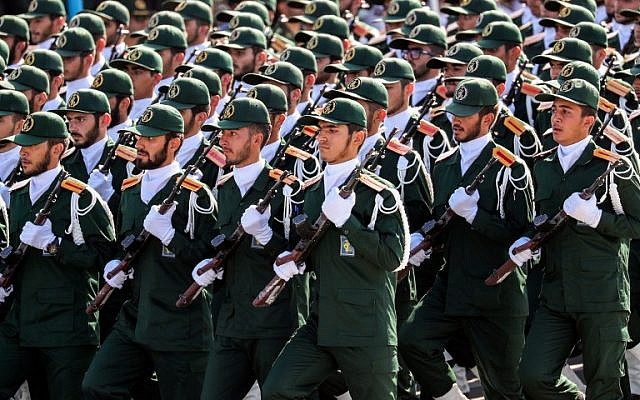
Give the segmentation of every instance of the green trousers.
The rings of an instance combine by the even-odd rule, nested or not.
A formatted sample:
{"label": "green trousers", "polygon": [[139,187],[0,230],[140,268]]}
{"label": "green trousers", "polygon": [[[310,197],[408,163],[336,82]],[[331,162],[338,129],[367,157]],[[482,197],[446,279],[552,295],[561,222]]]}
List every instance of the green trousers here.
{"label": "green trousers", "polygon": [[33,371],[42,371],[46,380],[46,385],[49,389],[49,398],[58,400],[71,400],[82,399],[81,386],[82,379],[96,351],[96,346],[74,346],[46,348],[23,347],[19,345],[17,337],[9,337],[0,333],[0,398],[5,399],[11,398],[27,377],[31,376]]}
{"label": "green trousers", "polygon": [[398,367],[396,346],[346,347],[326,347],[317,345],[317,321],[311,316],[305,325],[298,329],[277,358],[262,389],[262,400],[274,400],[308,398],[335,370],[341,370],[353,400],[394,400],[396,396],[396,379]]}
{"label": "green trousers", "polygon": [[274,361],[286,343],[288,338],[241,339],[217,336],[214,341],[208,360],[201,399],[231,400],[235,399],[242,400],[257,379],[260,386],[262,387]]}
{"label": "green trousers", "polygon": [[185,352],[170,352],[152,351],[135,342],[116,326],[104,342],[90,366],[82,383],[82,389],[85,399],[115,400],[116,399],[129,400],[131,388],[151,375],[154,370],[158,378],[160,394],[163,400],[195,400],[200,398],[208,352],[201,351]]}
{"label": "green trousers", "polygon": [[527,340],[520,368],[521,379],[527,399],[540,400],[571,400],[580,398],[576,386],[560,373],[578,340],[582,341],[584,372],[587,388],[586,399],[591,400],[612,400],[623,399],[619,381],[623,373],[624,352],[629,338],[627,327],[629,313],[625,311],[600,313],[571,313],[554,311],[543,305],[537,311]]}
{"label": "green trousers", "polygon": [[462,331],[469,341],[479,372],[485,399],[522,399],[522,392],[517,373],[517,369],[524,343],[524,331],[525,317],[507,317],[495,316],[471,317],[449,316],[445,314],[445,288],[440,284],[436,283],[431,290],[418,304],[409,318],[399,330],[399,352],[424,391],[435,397],[445,394],[456,381],[455,375],[445,360],[443,351],[451,336]]}

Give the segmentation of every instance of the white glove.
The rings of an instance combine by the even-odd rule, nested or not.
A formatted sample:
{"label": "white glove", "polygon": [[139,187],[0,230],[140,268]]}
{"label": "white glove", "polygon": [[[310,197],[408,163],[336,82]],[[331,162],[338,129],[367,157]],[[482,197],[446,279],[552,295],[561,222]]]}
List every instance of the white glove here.
{"label": "white glove", "polygon": [[563,209],[567,215],[593,228],[596,228],[602,216],[602,210],[597,207],[595,195],[588,200],[584,200],[580,197],[578,192],[573,192],[564,202]]}
{"label": "white glove", "polygon": [[10,207],[10,194],[9,189],[4,183],[0,182],[0,196],[8,208]]}
{"label": "white glove", "polygon": [[9,285],[8,287],[4,288],[5,287],[0,287],[0,304],[5,302],[6,298],[12,293],[13,289],[13,285]]}
{"label": "white glove", "polygon": [[[290,279],[295,275],[304,273],[305,268],[306,270],[306,265],[304,262],[299,269],[294,261],[290,261],[278,266],[274,261],[273,268],[276,274],[282,279],[286,281]],[[278,256],[278,258],[287,256],[292,253],[285,251]]]}
{"label": "white glove", "polygon": [[270,241],[274,233],[268,223],[271,216],[270,206],[267,207],[264,213],[260,213],[255,205],[250,205],[244,212],[241,218],[241,224],[244,230],[248,235],[252,235],[260,244],[265,245]]}
{"label": "white glove", "polygon": [[530,238],[526,237],[521,237],[512,244],[509,249],[508,254],[510,258],[516,265],[521,266],[526,262],[533,258],[533,253],[529,248],[523,251],[515,254],[513,254],[513,250],[518,247],[530,241]]}
{"label": "white glove", "polygon": [[451,209],[458,215],[464,218],[470,225],[473,221],[477,213],[478,209],[477,203],[479,199],[479,194],[477,190],[470,195],[468,195],[463,187],[458,187],[452,194],[449,199],[448,203]]}
{"label": "white glove", "polygon": [[172,216],[176,209],[176,205],[175,202],[163,216],[159,211],[160,207],[161,206],[157,205],[152,206],[143,223],[144,229],[156,237],[167,247],[175,235],[175,228],[173,228],[171,221]]}
{"label": "white glove", "polygon": [[203,260],[196,265],[192,271],[192,277],[195,282],[200,286],[207,287],[217,279],[222,279],[223,277],[224,271],[221,271],[218,275],[212,268],[200,275],[196,271],[213,260],[209,258]]}
{"label": "white glove", "polygon": [[351,215],[351,211],[355,204],[355,193],[352,192],[350,196],[344,199],[339,195],[339,189],[336,187],[329,192],[322,205],[322,211],[329,220],[338,228],[343,226]]}
{"label": "white glove", "polygon": [[117,274],[110,279],[107,277],[108,273],[115,269],[119,265],[121,261],[116,259],[108,262],[105,266],[103,276],[106,282],[110,286],[114,288],[121,289],[124,283],[127,279],[133,279],[133,270],[132,268],[128,274],[123,271],[118,272]]}
{"label": "white glove", "polygon": [[[410,265],[416,266],[420,266],[424,261],[430,257],[431,252],[425,252],[425,250],[420,250],[413,256],[408,259]],[[414,232],[416,233],[411,234],[411,245],[410,243],[411,249],[416,248],[421,242],[425,238],[422,234],[418,232]]]}
{"label": "white glove", "polygon": [[20,241],[32,247],[42,250],[46,250],[47,246],[57,238],[53,233],[51,221],[47,218],[43,225],[36,225],[31,222],[26,223],[20,235]]}
{"label": "white glove", "polygon": [[92,171],[90,175],[88,180],[88,184],[97,192],[104,201],[109,201],[110,198],[115,192],[112,185],[113,179],[111,172],[109,172],[105,175],[96,169]]}

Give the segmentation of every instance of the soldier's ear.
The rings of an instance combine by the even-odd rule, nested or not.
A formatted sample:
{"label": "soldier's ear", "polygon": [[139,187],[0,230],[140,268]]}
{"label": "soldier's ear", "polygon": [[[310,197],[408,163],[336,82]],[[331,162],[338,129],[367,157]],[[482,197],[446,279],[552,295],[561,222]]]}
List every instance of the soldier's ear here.
{"label": "soldier's ear", "polygon": [[501,97],[504,92],[506,88],[506,87],[505,83],[501,83],[496,86],[496,90],[498,94],[499,97]]}
{"label": "soldier's ear", "polygon": [[104,37],[100,37],[95,43],[96,47],[96,54],[97,54],[101,53],[104,49],[106,45],[106,40]]}
{"label": "soldier's ear", "polygon": [[316,80],[316,74],[310,74],[306,76],[304,82],[304,86],[309,87],[313,86],[315,84]]}
{"label": "soldier's ear", "polygon": [[112,118],[110,113],[103,113],[99,118],[99,124],[106,129],[110,125]]}
{"label": "soldier's ear", "polygon": [[220,100],[220,96],[219,95],[215,95],[210,97],[210,105],[212,112],[213,110],[214,112],[218,105]]}
{"label": "soldier's ear", "polygon": [[411,95],[413,92],[415,87],[415,83],[411,82],[412,83],[408,83],[405,87],[405,95]]}
{"label": "soldier's ear", "polygon": [[301,89],[296,88],[291,91],[291,98],[295,101],[297,102],[298,101],[301,99]]}

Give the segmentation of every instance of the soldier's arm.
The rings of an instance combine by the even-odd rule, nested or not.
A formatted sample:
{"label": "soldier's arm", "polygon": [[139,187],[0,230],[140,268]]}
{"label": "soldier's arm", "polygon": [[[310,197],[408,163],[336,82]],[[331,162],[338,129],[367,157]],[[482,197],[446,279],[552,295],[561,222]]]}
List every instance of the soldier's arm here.
{"label": "soldier's arm", "polygon": [[640,238],[640,181],[636,172],[628,179],[624,179],[616,178],[617,187],[624,214],[619,214],[613,213],[603,210],[600,220],[596,228],[598,232],[615,237],[622,238]]}
{"label": "soldier's arm", "polygon": [[407,171],[405,181],[413,181],[404,185],[404,196],[403,201],[409,224],[410,231],[413,232],[419,229],[424,223],[432,218],[433,192],[431,180],[417,154],[414,166]]}

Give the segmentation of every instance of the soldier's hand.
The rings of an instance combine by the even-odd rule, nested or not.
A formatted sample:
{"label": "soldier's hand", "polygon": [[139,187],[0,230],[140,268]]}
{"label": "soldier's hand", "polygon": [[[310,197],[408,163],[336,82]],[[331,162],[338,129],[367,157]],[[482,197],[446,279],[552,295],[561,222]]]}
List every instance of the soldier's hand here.
{"label": "soldier's hand", "polygon": [[201,268],[213,260],[209,258],[203,260],[196,265],[192,271],[192,277],[195,282],[200,286],[206,287],[213,283],[217,279],[223,279],[224,270],[217,274],[213,269],[209,269],[209,270],[199,275],[197,271]]}
{"label": "soldier's hand", "polygon": [[4,288],[5,287],[0,287],[0,304],[5,302],[6,298],[12,293],[13,289],[13,285],[9,285],[8,287]]}
{"label": "soldier's hand", "polygon": [[[431,250],[427,251],[420,249],[416,254],[409,258],[409,264],[416,266],[420,266],[425,260],[429,258],[431,254]],[[417,247],[422,241],[424,237],[420,232],[416,232],[411,235],[411,242],[410,246],[412,250]]]}
{"label": "soldier's hand", "polygon": [[20,238],[20,241],[30,246],[41,250],[45,250],[49,244],[55,240],[56,236],[53,234],[51,221],[47,218],[42,225],[36,225],[31,222],[27,222],[23,228]]}
{"label": "soldier's hand", "polygon": [[0,182],[0,196],[8,208],[9,208],[10,204],[10,194],[9,189],[4,183]]}
{"label": "soldier's hand", "polygon": [[120,271],[111,278],[108,278],[108,274],[112,271],[120,264],[121,260],[116,259],[108,262],[105,266],[103,276],[105,280],[110,286],[121,290],[124,283],[127,279],[133,279],[133,268],[127,273]]}
{"label": "soldier's hand", "polygon": [[470,224],[472,223],[478,210],[477,203],[479,199],[479,195],[478,191],[474,191],[471,195],[468,195],[463,187],[458,187],[452,194],[449,199],[448,203],[451,209],[458,215],[464,218]]}
{"label": "soldier's hand", "polygon": [[512,244],[508,250],[508,254],[510,258],[516,265],[521,266],[526,262],[533,258],[533,252],[529,249],[520,252],[515,254],[513,254],[514,249],[525,244],[531,240],[527,237],[521,237]]}
{"label": "soldier's hand", "polygon": [[591,196],[591,198],[587,200],[583,200],[578,192],[574,192],[566,199],[563,205],[563,209],[567,215],[593,228],[596,228],[602,215],[602,210],[597,207],[595,196]]}
{"label": "soldier's hand", "polygon": [[351,195],[345,199],[340,196],[338,188],[333,188],[328,194],[322,205],[322,211],[327,218],[337,227],[342,227],[350,217],[352,209],[355,205],[355,193],[351,193]]}
{"label": "soldier's hand", "polygon": [[[299,268],[294,261],[289,261],[281,265],[273,264],[273,268],[276,274],[282,279],[286,281],[290,279],[295,275],[304,273],[307,264],[303,263]],[[287,256],[291,254],[289,251],[285,251],[278,256],[278,258]]]}
{"label": "soldier's hand", "polygon": [[264,213],[260,213],[255,205],[250,205],[244,212],[241,218],[241,225],[246,233],[253,236],[260,244],[265,245],[270,241],[274,233],[268,223],[271,215],[270,206],[268,206]]}
{"label": "soldier's hand", "polygon": [[152,206],[143,223],[144,229],[160,240],[167,247],[175,235],[175,228],[173,228],[171,220],[172,216],[176,209],[176,204],[174,203],[164,215],[159,212],[160,206],[156,205]]}
{"label": "soldier's hand", "polygon": [[108,201],[115,192],[112,185],[113,179],[111,172],[109,172],[105,175],[96,169],[90,175],[88,180],[88,184],[97,192],[104,201]]}

